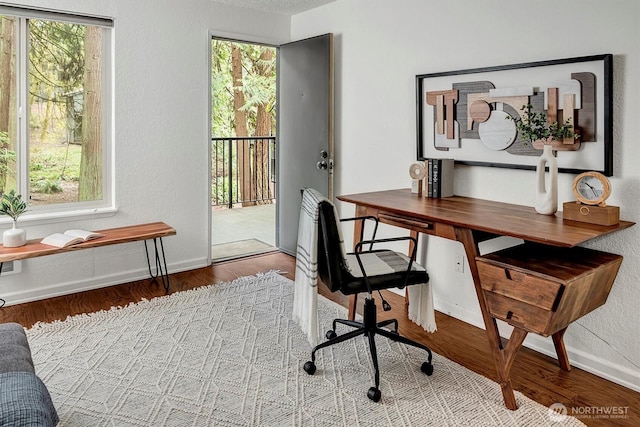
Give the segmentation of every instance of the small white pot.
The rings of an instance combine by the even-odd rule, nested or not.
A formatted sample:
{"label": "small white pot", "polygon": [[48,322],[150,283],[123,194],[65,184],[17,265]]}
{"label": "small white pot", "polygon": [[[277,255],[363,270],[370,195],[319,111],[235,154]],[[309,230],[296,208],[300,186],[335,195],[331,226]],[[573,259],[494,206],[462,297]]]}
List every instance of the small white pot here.
{"label": "small white pot", "polygon": [[3,232],[3,246],[8,247],[17,247],[24,246],[27,240],[26,237],[26,230],[22,229],[16,227],[16,223],[14,220],[13,224],[13,228]]}

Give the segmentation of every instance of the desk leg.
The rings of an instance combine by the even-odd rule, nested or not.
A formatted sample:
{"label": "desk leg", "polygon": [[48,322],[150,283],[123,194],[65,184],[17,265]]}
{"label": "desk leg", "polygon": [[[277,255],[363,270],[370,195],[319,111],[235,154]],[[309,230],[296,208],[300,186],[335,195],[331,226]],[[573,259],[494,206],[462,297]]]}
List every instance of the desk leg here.
{"label": "desk leg", "polygon": [[353,294],[349,296],[348,309],[348,315],[347,319],[352,321],[355,320],[356,307],[357,303],[357,294]]}
{"label": "desk leg", "polygon": [[510,370],[517,354],[522,344],[528,333],[522,329],[514,328],[507,344],[503,349],[499,349],[496,356],[496,352],[494,349],[494,357],[496,364],[497,372],[505,404],[508,409],[514,410],[518,409],[510,376]]}
{"label": "desk leg", "polygon": [[456,240],[463,244],[472,276],[484,323],[487,336],[496,367],[498,378],[502,391],[504,401],[507,408],[513,410],[518,409],[509,374],[510,369],[516,354],[526,336],[527,332],[515,328],[505,349],[503,347],[496,321],[489,313],[482,289],[475,257],[479,255],[479,249],[472,230],[464,228],[455,227]]}
{"label": "desk leg", "polygon": [[566,371],[570,371],[571,367],[566,349],[564,344],[563,337],[567,329],[567,326],[561,330],[553,334],[552,337],[555,348],[557,355],[560,368]]}
{"label": "desk leg", "polygon": [[[409,298],[408,287],[406,287],[405,290],[405,306],[408,311],[409,303],[410,303]],[[414,230],[410,230],[410,236],[416,239],[416,242],[418,242],[419,236],[419,232],[418,232]],[[409,250],[408,255],[413,253],[414,247],[415,246],[413,242],[414,241],[410,241],[409,246]],[[415,256],[413,260],[414,261],[416,261]]]}
{"label": "desk leg", "polygon": [[[162,237],[153,239],[155,252],[156,274],[153,274],[151,268],[151,263],[149,258],[149,254],[146,240],[144,241],[145,249],[150,277],[155,280],[159,276],[161,277],[162,283],[166,293],[167,291],[168,293],[170,285],[168,272],[167,270],[165,254],[163,246]],[[158,251],[158,239],[160,243],[160,251]],[[162,260],[160,257],[160,252],[161,254]]]}

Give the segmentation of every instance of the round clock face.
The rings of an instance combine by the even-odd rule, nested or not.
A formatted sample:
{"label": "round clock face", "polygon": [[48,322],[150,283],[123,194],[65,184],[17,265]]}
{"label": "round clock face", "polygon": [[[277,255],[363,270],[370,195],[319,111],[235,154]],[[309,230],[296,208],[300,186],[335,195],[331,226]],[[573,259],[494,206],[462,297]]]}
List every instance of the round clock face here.
{"label": "round clock face", "polygon": [[594,172],[587,172],[577,176],[574,182],[574,193],[577,199],[582,203],[592,205],[603,204],[605,200],[609,197],[611,191],[608,179],[602,174]]}

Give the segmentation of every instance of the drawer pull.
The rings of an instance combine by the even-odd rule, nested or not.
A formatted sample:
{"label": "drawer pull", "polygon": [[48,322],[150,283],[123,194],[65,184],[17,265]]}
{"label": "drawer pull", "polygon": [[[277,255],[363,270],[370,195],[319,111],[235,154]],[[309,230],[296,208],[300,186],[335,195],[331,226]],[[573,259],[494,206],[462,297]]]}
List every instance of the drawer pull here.
{"label": "drawer pull", "polygon": [[508,311],[506,315],[506,319],[510,320],[513,316],[513,312],[512,311]]}
{"label": "drawer pull", "polygon": [[520,282],[521,282],[526,278],[526,274],[516,271],[505,268],[504,270],[505,274],[505,277],[509,280]]}

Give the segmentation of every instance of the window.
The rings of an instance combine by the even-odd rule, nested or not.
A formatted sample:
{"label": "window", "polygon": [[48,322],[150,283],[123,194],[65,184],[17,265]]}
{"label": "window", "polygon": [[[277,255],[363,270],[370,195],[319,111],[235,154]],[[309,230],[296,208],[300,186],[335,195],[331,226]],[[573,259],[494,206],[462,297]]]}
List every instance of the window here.
{"label": "window", "polygon": [[30,210],[44,212],[98,207],[111,205],[111,83],[111,20],[87,17],[0,5],[0,194],[14,189],[27,200]]}

